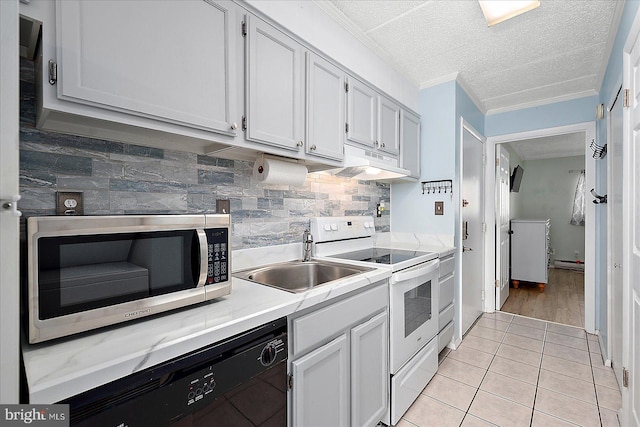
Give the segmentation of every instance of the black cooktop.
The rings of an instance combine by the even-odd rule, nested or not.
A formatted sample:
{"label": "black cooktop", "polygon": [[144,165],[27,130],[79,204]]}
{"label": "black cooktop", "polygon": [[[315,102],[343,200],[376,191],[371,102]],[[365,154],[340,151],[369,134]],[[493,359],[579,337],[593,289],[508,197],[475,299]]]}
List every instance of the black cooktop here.
{"label": "black cooktop", "polygon": [[429,255],[425,252],[383,248],[371,248],[367,249],[333,255],[331,257],[335,258],[383,264],[391,265],[405,261],[424,255]]}

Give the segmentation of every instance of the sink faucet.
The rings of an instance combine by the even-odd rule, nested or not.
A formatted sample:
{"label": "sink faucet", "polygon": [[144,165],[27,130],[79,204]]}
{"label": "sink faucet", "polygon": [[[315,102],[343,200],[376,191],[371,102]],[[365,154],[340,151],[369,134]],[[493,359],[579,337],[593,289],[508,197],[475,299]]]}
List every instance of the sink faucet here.
{"label": "sink faucet", "polygon": [[313,237],[310,231],[308,229],[304,231],[303,236],[303,257],[302,262],[310,261],[311,257],[312,245],[313,241]]}

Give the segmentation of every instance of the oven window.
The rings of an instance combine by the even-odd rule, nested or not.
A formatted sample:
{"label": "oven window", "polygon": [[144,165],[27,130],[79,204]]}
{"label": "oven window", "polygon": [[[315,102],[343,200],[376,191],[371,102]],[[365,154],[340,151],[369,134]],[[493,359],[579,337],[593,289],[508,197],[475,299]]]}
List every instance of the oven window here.
{"label": "oven window", "polygon": [[404,293],[404,324],[405,338],[407,337],[421,326],[431,319],[432,315],[431,308],[431,280],[430,280]]}

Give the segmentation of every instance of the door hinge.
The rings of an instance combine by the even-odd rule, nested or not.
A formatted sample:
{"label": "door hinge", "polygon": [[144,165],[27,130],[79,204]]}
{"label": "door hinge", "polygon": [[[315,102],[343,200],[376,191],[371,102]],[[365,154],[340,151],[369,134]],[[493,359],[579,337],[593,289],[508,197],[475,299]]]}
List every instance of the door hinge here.
{"label": "door hinge", "polygon": [[345,123],[345,132],[348,133],[349,131],[349,124],[347,123]]}
{"label": "door hinge", "polygon": [[629,386],[629,372],[627,369],[623,367],[622,370],[622,377],[623,387],[628,388]]}
{"label": "door hinge", "polygon": [[345,92],[347,92],[348,94],[349,90],[349,83],[345,82]]}
{"label": "door hinge", "polygon": [[495,160],[495,166],[499,166],[500,160],[501,159],[497,158]]}
{"label": "door hinge", "polygon": [[481,300],[484,301],[485,299],[485,292],[483,289],[481,292]]}
{"label": "door hinge", "polygon": [[495,287],[498,288],[500,287],[500,281],[501,280],[497,279],[495,281]]}
{"label": "door hinge", "polygon": [[245,131],[247,130],[247,121],[246,116],[242,116],[242,130]]}
{"label": "door hinge", "polygon": [[487,228],[487,224],[483,222],[482,225],[482,232],[485,233],[486,233]]}
{"label": "door hinge", "polygon": [[626,107],[630,107],[630,93],[629,89],[624,89],[623,106]]}
{"label": "door hinge", "polygon": [[247,33],[247,23],[244,21],[242,21],[241,27],[241,31],[242,37],[246,37]]}
{"label": "door hinge", "polygon": [[49,80],[50,85],[55,85],[57,82],[57,64],[54,60],[49,60],[48,66]]}
{"label": "door hinge", "polygon": [[288,390],[292,390],[293,386],[293,374],[288,374],[287,379],[287,388]]}

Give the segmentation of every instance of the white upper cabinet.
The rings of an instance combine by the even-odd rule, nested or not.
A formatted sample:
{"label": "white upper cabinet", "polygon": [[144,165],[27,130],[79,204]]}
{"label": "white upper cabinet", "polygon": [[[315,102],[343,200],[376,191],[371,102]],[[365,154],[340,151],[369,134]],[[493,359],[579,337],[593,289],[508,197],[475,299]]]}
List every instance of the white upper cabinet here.
{"label": "white upper cabinet", "polygon": [[236,115],[236,80],[235,54],[237,39],[236,5],[229,1],[165,1],[152,3],[143,0],[117,1],[94,0],[90,1],[63,0],[56,3],[58,98],[229,135],[235,135],[239,119]]}
{"label": "white upper cabinet", "polygon": [[345,72],[312,52],[307,52],[307,80],[306,89],[307,115],[306,126],[307,134],[306,152],[310,154],[340,160],[344,157],[343,145],[345,134],[344,130],[345,110]]}
{"label": "white upper cabinet", "polygon": [[347,101],[347,140],[351,142],[365,146],[369,148],[376,148],[378,128],[377,123],[378,95],[373,89],[356,79],[349,77],[347,80],[348,84]]}
{"label": "white upper cabinet", "polygon": [[410,177],[416,178],[420,179],[420,116],[417,115],[407,110],[403,109],[401,111],[400,135],[401,145],[401,167],[411,171]]}
{"label": "white upper cabinet", "polygon": [[304,52],[303,46],[287,35],[257,17],[247,15],[246,88],[246,139],[294,151],[302,151],[304,128],[303,92]]}
{"label": "white upper cabinet", "polygon": [[384,152],[393,156],[398,156],[400,152],[400,105],[389,98],[379,93],[369,86],[354,78],[349,77],[348,82],[347,109],[347,142],[353,145],[359,145]]}
{"label": "white upper cabinet", "polygon": [[396,156],[400,153],[400,108],[398,104],[387,98],[380,95],[378,105],[378,140],[377,149]]}

